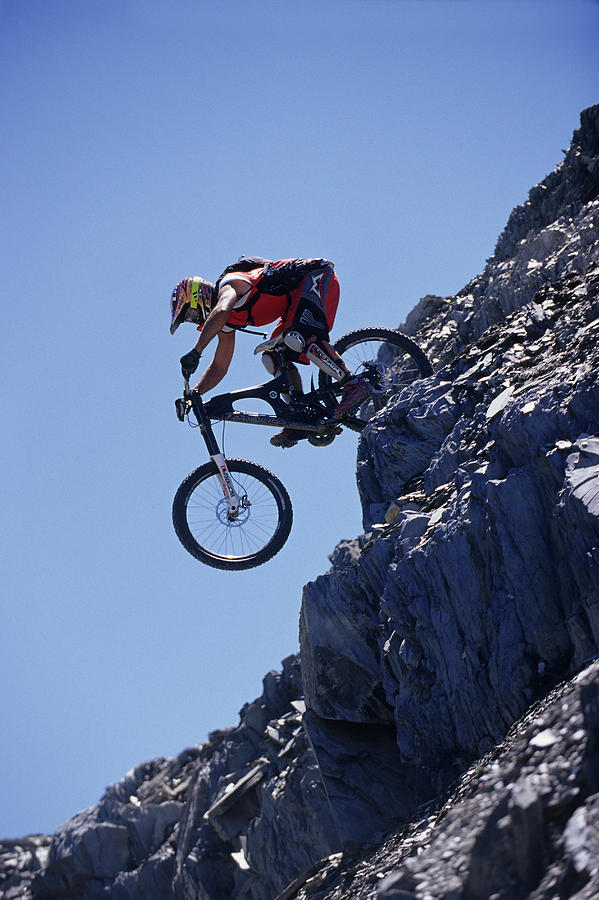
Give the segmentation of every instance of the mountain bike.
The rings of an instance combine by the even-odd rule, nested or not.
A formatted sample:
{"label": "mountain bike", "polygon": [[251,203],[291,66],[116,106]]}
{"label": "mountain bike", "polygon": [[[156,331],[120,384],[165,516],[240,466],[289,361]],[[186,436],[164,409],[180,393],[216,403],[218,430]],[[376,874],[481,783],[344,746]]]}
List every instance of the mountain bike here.
{"label": "mountain bike", "polygon": [[[191,555],[207,565],[224,570],[242,570],[261,565],[278,553],[288,538],[292,526],[293,512],[288,492],[280,480],[260,464],[240,459],[226,459],[220,448],[211,425],[211,421],[234,422],[296,429],[307,442],[317,447],[328,446],[345,427],[359,433],[387,402],[392,394],[416,379],[432,375],[432,368],[425,354],[412,339],[398,331],[382,328],[367,328],[354,331],[342,337],[333,345],[353,374],[359,374],[368,381],[372,394],[354,414],[339,420],[334,417],[342,391],[338,382],[319,369],[318,384],[305,394],[296,390],[290,382],[286,351],[280,337],[257,346],[256,353],[267,349],[276,355],[279,367],[277,376],[264,384],[215,396],[207,402],[185,382],[184,395],[174,403],[179,421],[195,419],[211,460],[189,474],[178,488],[173,503],[173,524],[180,542]],[[272,415],[234,409],[234,404],[251,399],[262,400],[272,408]]]}

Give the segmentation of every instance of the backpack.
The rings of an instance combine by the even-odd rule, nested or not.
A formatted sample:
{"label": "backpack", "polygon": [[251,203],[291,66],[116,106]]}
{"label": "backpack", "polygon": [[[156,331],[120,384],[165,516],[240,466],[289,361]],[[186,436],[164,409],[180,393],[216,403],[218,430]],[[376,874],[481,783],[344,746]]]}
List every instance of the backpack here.
{"label": "backpack", "polygon": [[213,288],[217,297],[221,281],[227,275],[233,272],[248,272],[263,266],[263,274],[254,285],[250,297],[236,312],[244,311],[248,313],[248,324],[254,324],[251,315],[251,309],[258,300],[261,294],[266,294],[278,296],[286,295],[291,304],[291,293],[303,280],[309,272],[328,266],[333,267],[332,263],[324,259],[287,259],[276,261],[267,260],[261,257],[250,257],[242,256],[239,260],[227,266],[219,276]]}
{"label": "backpack", "polygon": [[216,303],[222,279],[233,272],[249,272],[263,266],[265,270],[267,266],[270,265],[271,261],[261,257],[248,256],[242,255],[237,261],[227,266],[218,277],[214,285],[213,296]]}

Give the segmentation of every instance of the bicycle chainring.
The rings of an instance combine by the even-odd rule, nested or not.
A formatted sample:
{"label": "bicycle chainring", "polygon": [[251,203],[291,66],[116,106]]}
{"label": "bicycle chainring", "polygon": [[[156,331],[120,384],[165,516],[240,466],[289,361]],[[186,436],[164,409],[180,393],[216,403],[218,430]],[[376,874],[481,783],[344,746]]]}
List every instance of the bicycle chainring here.
{"label": "bicycle chainring", "polygon": [[317,447],[324,447],[329,445],[333,442],[335,438],[342,430],[339,426],[331,430],[321,434],[317,433],[310,434],[307,439],[310,444]]}

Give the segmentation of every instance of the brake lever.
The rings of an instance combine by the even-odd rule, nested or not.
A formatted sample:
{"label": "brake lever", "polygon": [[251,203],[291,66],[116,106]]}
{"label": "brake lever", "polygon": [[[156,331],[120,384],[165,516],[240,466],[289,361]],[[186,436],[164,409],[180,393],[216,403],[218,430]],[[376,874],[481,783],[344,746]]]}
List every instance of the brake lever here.
{"label": "brake lever", "polygon": [[183,398],[177,398],[175,401],[176,414],[179,421],[184,422],[185,418],[188,408],[188,401]]}
{"label": "brake lever", "polygon": [[179,421],[184,422],[187,413],[191,407],[191,391],[188,378],[184,376],[184,396],[175,400],[176,415]]}

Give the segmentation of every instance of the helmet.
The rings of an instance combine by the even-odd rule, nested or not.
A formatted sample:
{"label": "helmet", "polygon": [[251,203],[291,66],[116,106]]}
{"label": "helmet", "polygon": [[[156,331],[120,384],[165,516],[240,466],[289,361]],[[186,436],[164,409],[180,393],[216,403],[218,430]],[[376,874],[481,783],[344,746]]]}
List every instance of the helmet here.
{"label": "helmet", "polygon": [[213,284],[199,277],[187,277],[175,287],[171,295],[171,322],[170,331],[172,335],[182,322],[191,322],[197,325],[202,325],[210,312],[214,288]]}

